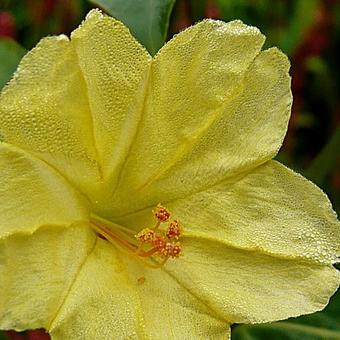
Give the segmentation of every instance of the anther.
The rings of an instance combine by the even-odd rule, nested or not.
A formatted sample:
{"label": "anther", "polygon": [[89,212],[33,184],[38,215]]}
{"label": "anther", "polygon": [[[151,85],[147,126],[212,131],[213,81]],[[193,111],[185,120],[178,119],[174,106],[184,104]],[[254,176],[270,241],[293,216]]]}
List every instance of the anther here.
{"label": "anther", "polygon": [[166,235],[168,239],[174,239],[178,240],[181,235],[181,231],[182,232],[180,224],[178,220],[175,220],[171,222],[167,229],[166,234]]}
{"label": "anther", "polygon": [[161,253],[161,256],[166,257],[170,257],[174,258],[179,257],[180,254],[182,250],[180,243],[178,241],[176,244],[168,242],[167,242]]}
{"label": "anther", "polygon": [[164,237],[159,235],[157,235],[154,239],[152,243],[153,243],[153,245],[157,250],[158,252],[162,252],[162,251],[165,247],[167,242],[166,241]]}
{"label": "anther", "polygon": [[170,212],[164,207],[160,204],[159,203],[153,212],[155,216],[159,222],[166,222],[170,217]]}
{"label": "anther", "polygon": [[142,243],[152,243],[153,239],[154,241],[155,234],[154,230],[147,228],[146,228],[142,230],[137,234],[134,237]]}

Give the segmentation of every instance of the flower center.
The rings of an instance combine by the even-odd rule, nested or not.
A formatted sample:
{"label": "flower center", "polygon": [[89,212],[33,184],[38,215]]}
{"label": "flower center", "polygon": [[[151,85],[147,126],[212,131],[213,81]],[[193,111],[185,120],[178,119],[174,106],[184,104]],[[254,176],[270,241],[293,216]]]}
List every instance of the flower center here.
{"label": "flower center", "polygon": [[141,229],[135,236],[133,231],[129,229],[94,215],[91,216],[91,226],[99,236],[110,242],[125,252],[141,261],[146,265],[153,268],[158,268],[164,265],[169,258],[178,258],[182,253],[182,249],[181,245],[178,241],[182,233],[182,228],[181,223],[177,220],[170,220],[171,213],[159,203],[153,211],[154,217],[156,221],[154,226]]}

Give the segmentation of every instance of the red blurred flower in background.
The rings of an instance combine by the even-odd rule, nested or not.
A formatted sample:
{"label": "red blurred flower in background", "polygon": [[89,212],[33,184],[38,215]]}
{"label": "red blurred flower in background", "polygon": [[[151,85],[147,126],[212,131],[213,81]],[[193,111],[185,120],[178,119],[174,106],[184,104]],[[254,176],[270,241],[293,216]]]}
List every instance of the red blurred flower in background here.
{"label": "red blurred flower in background", "polygon": [[16,33],[16,29],[15,20],[13,16],[8,12],[4,11],[0,11],[0,37],[6,37],[13,38],[14,40]]}
{"label": "red blurred flower in background", "polygon": [[21,332],[23,333],[18,333],[14,331],[7,331],[6,333],[7,337],[11,340],[49,340],[50,338],[49,334],[48,334],[43,330],[31,330],[33,331]]}

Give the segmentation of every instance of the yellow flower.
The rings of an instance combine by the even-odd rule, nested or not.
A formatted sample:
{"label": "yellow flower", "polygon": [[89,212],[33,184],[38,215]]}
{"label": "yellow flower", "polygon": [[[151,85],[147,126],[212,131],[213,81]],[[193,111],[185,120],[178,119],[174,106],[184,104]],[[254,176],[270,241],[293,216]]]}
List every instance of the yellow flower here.
{"label": "yellow flower", "polygon": [[22,61],[14,77],[2,93],[0,101],[0,199],[0,328],[21,330],[42,327],[48,330],[54,339],[223,339],[228,335],[231,323],[256,323],[277,320],[321,310],[339,285],[339,274],[333,266],[340,251],[340,228],[327,197],[312,183],[272,159],[280,147],[286,131],[292,103],[288,59],[276,48],[260,51],[265,40],[259,30],[237,21],[227,23],[205,20],[175,36],[153,59],[121,23],[94,10],[68,40],[65,36],[44,38]]}

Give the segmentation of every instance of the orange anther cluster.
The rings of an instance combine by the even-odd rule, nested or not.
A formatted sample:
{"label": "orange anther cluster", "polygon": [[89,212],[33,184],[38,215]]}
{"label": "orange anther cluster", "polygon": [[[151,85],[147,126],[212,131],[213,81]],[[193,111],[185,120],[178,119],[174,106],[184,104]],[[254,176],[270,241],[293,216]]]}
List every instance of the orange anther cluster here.
{"label": "orange anther cluster", "polygon": [[159,204],[158,204],[156,208],[153,212],[158,221],[162,222],[166,222],[170,217],[170,213],[166,208]]}
{"label": "orange anther cluster", "polygon": [[153,242],[152,242],[154,247],[160,252],[163,250],[166,245],[166,239],[162,236],[158,235],[154,238]]}
{"label": "orange anther cluster", "polygon": [[179,256],[181,252],[181,245],[178,243],[174,244],[174,243],[167,242],[165,246],[162,250],[161,255],[163,257],[170,257],[175,258]]}
{"label": "orange anther cluster", "polygon": [[167,238],[170,239],[174,239],[178,240],[181,235],[181,229],[180,224],[178,220],[175,220],[171,222],[167,229],[166,234]]}
{"label": "orange anther cluster", "polygon": [[131,229],[117,224],[94,215],[91,218],[91,226],[99,237],[108,241],[120,249],[135,257],[146,265],[152,268],[158,268],[164,265],[169,258],[178,258],[182,253],[182,249],[181,245],[178,241],[182,233],[182,226],[178,220],[170,220],[170,212],[164,207],[158,204],[153,213],[156,220],[154,227],[150,228],[144,228],[134,235]]}
{"label": "orange anther cluster", "polygon": [[137,239],[142,243],[152,243],[155,237],[155,233],[154,230],[147,228],[146,228],[142,230],[136,235],[135,234],[136,239]]}
{"label": "orange anther cluster", "polygon": [[[146,228],[140,231],[135,237],[138,240],[139,244],[136,254],[142,257],[151,257],[158,256],[163,259],[162,265],[169,258],[178,258],[182,251],[180,243],[176,242],[180,237],[182,232],[180,224],[178,220],[168,221],[170,217],[169,211],[164,207],[159,204],[153,212],[157,221],[156,224],[153,228]],[[164,223],[168,223],[166,230],[162,230],[160,226]]]}

